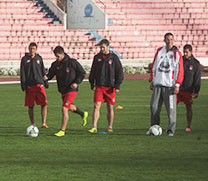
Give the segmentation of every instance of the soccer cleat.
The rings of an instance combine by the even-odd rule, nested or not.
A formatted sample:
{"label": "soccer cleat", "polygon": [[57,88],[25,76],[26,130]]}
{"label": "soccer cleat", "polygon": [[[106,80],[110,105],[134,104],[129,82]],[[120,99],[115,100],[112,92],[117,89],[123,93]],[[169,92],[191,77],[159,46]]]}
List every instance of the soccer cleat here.
{"label": "soccer cleat", "polygon": [[174,136],[174,135],[171,130],[168,130],[167,135],[170,136]]}
{"label": "soccer cleat", "polygon": [[48,128],[48,125],[46,124],[42,124],[41,128]]}
{"label": "soccer cleat", "polygon": [[168,133],[168,136],[174,136],[174,134],[172,133]]}
{"label": "soccer cleat", "polygon": [[109,128],[108,131],[109,133],[113,133],[113,129],[111,128]]}
{"label": "soccer cleat", "polygon": [[83,119],[82,117],[83,121],[82,125],[84,128],[87,124],[88,112],[84,112]]}
{"label": "soccer cleat", "polygon": [[53,135],[60,137],[65,135],[65,132],[61,130]]}
{"label": "soccer cleat", "polygon": [[97,128],[93,127],[89,130],[88,129],[89,132],[94,134],[97,133]]}
{"label": "soccer cleat", "polygon": [[187,127],[185,130],[187,132],[191,132],[191,129]]}

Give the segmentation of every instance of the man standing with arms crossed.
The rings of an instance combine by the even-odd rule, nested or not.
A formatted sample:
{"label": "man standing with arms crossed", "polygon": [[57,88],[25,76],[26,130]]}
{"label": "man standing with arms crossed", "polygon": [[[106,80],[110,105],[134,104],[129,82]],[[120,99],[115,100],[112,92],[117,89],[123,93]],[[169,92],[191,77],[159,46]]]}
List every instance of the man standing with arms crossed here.
{"label": "man standing with arms crossed", "polygon": [[47,104],[46,95],[44,87],[44,78],[46,78],[45,74],[46,74],[42,58],[39,54],[36,54],[37,50],[37,44],[33,42],[34,43],[30,43],[29,48],[29,53],[26,53],[24,57],[21,60],[20,72],[21,86],[22,90],[25,91],[25,106],[28,106],[28,112],[30,120],[32,125],[35,125],[34,116],[34,101],[36,101],[36,104],[41,106],[42,126],[40,127],[48,128],[47,123],[46,125],[47,109]]}
{"label": "man standing with arms crossed", "polygon": [[65,53],[63,48],[61,46],[57,46],[54,50],[54,53],[57,59],[55,62],[53,62],[49,70],[49,72],[47,76],[49,81],[50,80],[55,76],[56,76],[58,89],[62,96],[62,102],[63,100],[62,109],[62,126],[60,131],[54,134],[59,137],[66,135],[65,134],[65,132],[67,124],[69,119],[69,115],[68,111],[70,110],[72,112],[79,114],[82,118],[83,122],[82,126],[86,126],[87,122],[88,112],[84,112],[80,110],[77,106],[73,105],[73,102],[78,92],[78,84],[80,84],[84,78],[85,74],[84,70],[77,60],[71,58]]}
{"label": "man standing with arms crossed", "polygon": [[183,49],[184,53],[183,59],[184,71],[184,79],[182,85],[180,86],[180,90],[178,95],[177,93],[177,103],[182,102],[186,105],[186,113],[187,123],[187,127],[184,131],[191,132],[191,125],[193,113],[192,112],[192,107],[193,101],[192,97],[195,98],[197,98],[200,90],[201,82],[201,77],[200,64],[198,60],[193,56],[192,51],[192,46],[188,44],[186,44]]}
{"label": "man standing with arms crossed", "polygon": [[114,116],[114,112],[113,107],[116,103],[116,93],[118,93],[120,89],[120,84],[122,83],[123,79],[123,70],[122,65],[117,55],[109,51],[109,41],[105,39],[104,39],[99,43],[101,52],[94,56],[94,58],[91,69],[89,77],[89,81],[91,85],[91,88],[94,92],[94,101],[93,122],[93,127],[88,131],[91,133],[97,133],[97,124],[100,114],[100,109],[102,101],[107,103],[107,112],[108,128],[108,132],[113,132],[112,125],[113,127]]}
{"label": "man standing with arms crossed", "polygon": [[[176,96],[179,92],[179,88],[183,80],[184,71],[183,68],[183,62],[181,52],[174,45],[174,35],[171,33],[166,33],[164,37],[165,46],[159,48],[156,53],[154,59],[149,80],[150,84],[150,88],[152,91],[152,96],[150,105],[151,113],[151,125],[160,125],[160,113],[163,101],[164,102],[167,112],[169,120],[168,129],[168,136],[174,136],[176,127]],[[148,130],[147,134],[150,134]]]}

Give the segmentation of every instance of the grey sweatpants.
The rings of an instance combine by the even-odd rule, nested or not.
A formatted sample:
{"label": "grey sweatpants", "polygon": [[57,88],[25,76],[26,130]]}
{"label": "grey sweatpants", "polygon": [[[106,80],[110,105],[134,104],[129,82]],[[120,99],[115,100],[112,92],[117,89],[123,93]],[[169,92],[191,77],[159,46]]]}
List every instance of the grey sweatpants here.
{"label": "grey sweatpants", "polygon": [[169,121],[168,128],[173,134],[175,133],[176,125],[176,96],[177,95],[173,94],[173,88],[166,87],[156,85],[158,86],[154,86],[153,90],[150,104],[151,114],[151,125],[159,125],[160,123],[160,114],[163,101],[164,102],[168,116]]}

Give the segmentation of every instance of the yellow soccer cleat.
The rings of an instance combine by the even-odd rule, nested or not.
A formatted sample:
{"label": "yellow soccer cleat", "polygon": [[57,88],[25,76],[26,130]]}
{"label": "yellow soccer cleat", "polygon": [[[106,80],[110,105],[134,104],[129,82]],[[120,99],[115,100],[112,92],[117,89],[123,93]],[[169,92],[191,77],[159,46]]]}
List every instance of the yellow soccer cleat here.
{"label": "yellow soccer cleat", "polygon": [[83,121],[82,125],[84,128],[87,124],[88,112],[84,112],[83,119],[82,117]]}
{"label": "yellow soccer cleat", "polygon": [[65,132],[61,130],[53,135],[60,137],[65,135]]}
{"label": "yellow soccer cleat", "polygon": [[89,130],[88,131],[93,134],[97,133],[97,128],[93,127]]}

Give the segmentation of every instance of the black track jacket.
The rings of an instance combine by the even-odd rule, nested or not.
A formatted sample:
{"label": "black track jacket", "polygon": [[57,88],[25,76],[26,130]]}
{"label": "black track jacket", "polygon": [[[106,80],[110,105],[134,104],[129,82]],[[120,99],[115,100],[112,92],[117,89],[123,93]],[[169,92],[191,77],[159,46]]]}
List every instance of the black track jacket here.
{"label": "black track jacket", "polygon": [[53,62],[50,68],[47,76],[50,81],[54,76],[56,76],[58,89],[61,94],[65,94],[69,92],[76,91],[78,91],[78,88],[74,89],[73,89],[69,86],[73,83],[75,83],[80,84],[84,78],[85,76],[85,72],[84,70],[78,61],[69,57],[66,53],[65,56],[63,60],[61,61],[57,61],[57,60]]}
{"label": "black track jacket", "polygon": [[180,85],[180,90],[189,92],[198,93],[200,89],[201,83],[201,77],[200,64],[198,60],[192,55],[191,57],[187,59],[183,56],[184,72],[184,79],[181,86]]}
{"label": "black track jacket", "polygon": [[123,70],[122,65],[117,55],[111,52],[107,55],[106,59],[103,58],[103,54],[101,52],[94,56],[94,58],[89,77],[89,81],[91,85],[91,89],[93,89],[95,85],[98,86],[113,87],[117,89],[120,89],[120,84],[122,83],[123,79]]}
{"label": "black track jacket", "polygon": [[42,58],[39,54],[36,54],[34,58],[32,58],[27,52],[24,57],[21,60],[20,71],[21,87],[23,91],[27,89],[28,86],[39,84],[44,84],[43,77],[46,74]]}

